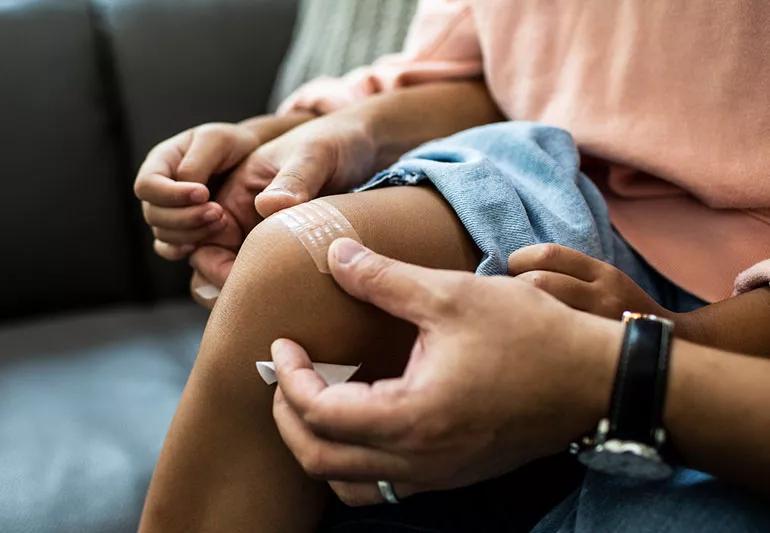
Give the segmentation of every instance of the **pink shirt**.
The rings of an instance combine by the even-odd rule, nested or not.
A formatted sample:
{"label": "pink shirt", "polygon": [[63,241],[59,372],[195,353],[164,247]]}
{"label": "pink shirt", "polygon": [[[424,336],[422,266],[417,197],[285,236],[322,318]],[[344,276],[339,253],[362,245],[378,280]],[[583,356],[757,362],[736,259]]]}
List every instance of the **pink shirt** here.
{"label": "pink shirt", "polygon": [[[593,0],[422,0],[402,53],[386,56],[339,79],[324,78],[308,83],[285,101],[280,111],[302,108],[328,112],[380,92],[426,82],[484,76],[493,98],[508,118],[544,122],[569,130],[589,165],[584,168],[603,188],[614,226],[647,261],[674,282],[710,302],[725,298],[735,289],[745,290],[770,281],[770,263],[759,263],[770,255],[770,2],[763,0],[711,0],[707,3],[682,0],[617,1]],[[754,265],[740,280],[736,275]]]}

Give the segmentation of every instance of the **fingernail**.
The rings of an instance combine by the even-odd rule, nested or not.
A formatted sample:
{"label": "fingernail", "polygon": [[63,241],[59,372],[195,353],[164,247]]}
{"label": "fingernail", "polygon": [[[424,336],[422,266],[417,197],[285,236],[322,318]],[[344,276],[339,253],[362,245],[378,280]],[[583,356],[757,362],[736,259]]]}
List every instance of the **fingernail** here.
{"label": "fingernail", "polygon": [[202,188],[196,187],[190,194],[191,200],[196,203],[201,203],[205,202],[208,198],[208,191]]}
{"label": "fingernail", "polygon": [[271,355],[272,359],[275,364],[280,365],[283,361],[286,354],[287,344],[284,339],[276,339],[271,345]]}
{"label": "fingernail", "polygon": [[277,188],[266,189],[263,194],[288,196],[294,198],[298,196],[295,192],[279,187],[275,187]]}
{"label": "fingernail", "polygon": [[213,285],[207,284],[198,287],[194,289],[195,293],[201,298],[205,300],[211,300],[217,298],[220,294],[220,290]]}
{"label": "fingernail", "polygon": [[208,222],[212,222],[220,219],[222,214],[220,210],[211,208],[213,209],[207,210],[203,216],[204,221]]}
{"label": "fingernail", "polygon": [[340,264],[351,264],[358,260],[367,250],[365,247],[355,240],[346,238],[342,238],[336,240],[333,244],[334,247],[333,252],[335,260]]}

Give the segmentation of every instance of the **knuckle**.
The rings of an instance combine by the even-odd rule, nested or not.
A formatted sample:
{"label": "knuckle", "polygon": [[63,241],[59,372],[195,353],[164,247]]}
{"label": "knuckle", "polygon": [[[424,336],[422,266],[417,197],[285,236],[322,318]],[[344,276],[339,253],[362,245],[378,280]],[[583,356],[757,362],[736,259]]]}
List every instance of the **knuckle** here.
{"label": "knuckle", "polygon": [[461,310],[461,300],[459,296],[462,292],[461,285],[456,283],[451,283],[438,287],[434,287],[431,292],[432,304],[433,309],[441,316],[456,316]]}
{"label": "knuckle", "polygon": [[612,294],[603,293],[597,301],[597,307],[594,311],[608,318],[618,318],[622,313],[622,302],[618,297]]}
{"label": "knuckle", "polygon": [[216,138],[226,136],[230,131],[229,124],[217,122],[209,122],[196,127],[195,134],[205,137],[211,137]]}
{"label": "knuckle", "polygon": [[561,248],[557,245],[553,243],[546,243],[539,246],[537,250],[535,260],[539,263],[549,263],[557,259],[561,254]]}
{"label": "knuckle", "polygon": [[300,455],[300,462],[304,471],[311,477],[318,479],[324,477],[328,470],[328,465],[326,461],[326,456],[321,445],[312,445]]}
{"label": "knuckle", "polygon": [[533,272],[526,276],[528,282],[534,287],[542,290],[546,290],[548,286],[548,281],[547,277],[544,273],[540,272]]}
{"label": "knuckle", "polygon": [[387,277],[393,265],[393,261],[384,257],[372,254],[368,254],[359,260],[357,271],[358,275],[358,281],[361,287],[365,289],[378,287],[384,285]]}
{"label": "knuckle", "polygon": [[297,169],[293,168],[288,168],[281,171],[280,175],[280,179],[284,181],[294,182],[301,183],[305,183],[306,179],[303,173]]}
{"label": "knuckle", "polygon": [[142,200],[146,199],[147,191],[148,187],[147,182],[143,175],[139,175],[135,180],[133,189],[135,195],[138,199]]}

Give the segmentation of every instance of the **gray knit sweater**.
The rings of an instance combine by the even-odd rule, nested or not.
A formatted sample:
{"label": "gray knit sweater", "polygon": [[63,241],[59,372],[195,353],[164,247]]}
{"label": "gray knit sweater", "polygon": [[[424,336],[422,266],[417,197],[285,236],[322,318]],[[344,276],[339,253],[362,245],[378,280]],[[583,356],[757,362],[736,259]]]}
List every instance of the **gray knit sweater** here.
{"label": "gray knit sweater", "polygon": [[296,88],[305,82],[321,75],[338,76],[356,67],[369,63],[381,55],[401,49],[409,23],[415,11],[417,0],[301,0],[292,44],[283,62],[272,93],[271,104],[272,110]]}

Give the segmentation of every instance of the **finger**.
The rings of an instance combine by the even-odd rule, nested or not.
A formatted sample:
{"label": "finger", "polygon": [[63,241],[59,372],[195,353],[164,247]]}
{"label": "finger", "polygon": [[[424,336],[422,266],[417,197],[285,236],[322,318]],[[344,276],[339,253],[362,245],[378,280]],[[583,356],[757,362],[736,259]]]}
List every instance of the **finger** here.
{"label": "finger", "polygon": [[191,266],[214,285],[218,289],[222,288],[231,270],[236,257],[236,253],[229,249],[213,245],[204,245],[195,250],[191,257],[190,262]]}
{"label": "finger", "polygon": [[565,274],[534,270],[519,275],[515,278],[525,282],[550,294],[569,306],[580,310],[589,311],[593,308],[597,294],[594,286],[590,283]]}
{"label": "finger", "polygon": [[255,198],[255,206],[259,214],[265,218],[283,209],[303,203],[315,198],[329,176],[325,163],[314,157],[296,156],[283,165],[273,179],[268,187]]}
{"label": "finger", "polygon": [[223,229],[226,223],[224,219],[220,218],[219,220],[202,227],[190,230],[181,230],[162,228],[153,226],[152,230],[156,239],[172,244],[182,245],[199,243],[212,234]]}
{"label": "finger", "polygon": [[135,193],[137,198],[155,205],[166,207],[180,207],[205,203],[209,197],[209,191],[204,185],[185,182],[179,182],[159,173],[149,173],[147,174],[140,174],[135,183]]}
{"label": "finger", "polygon": [[280,386],[274,396],[273,415],[282,438],[307,474],[314,478],[365,481],[387,478],[392,479],[403,479],[409,475],[409,463],[396,455],[373,447],[366,447],[330,441],[321,438],[314,434],[287,402]]}
{"label": "finger", "polygon": [[186,207],[170,208],[153,205],[147,202],[142,202],[144,218],[149,225],[168,229],[185,230],[197,229],[210,224],[221,219],[224,213],[222,207],[218,204],[214,202],[209,202],[205,204]]}
{"label": "finger", "polygon": [[232,154],[233,148],[226,134],[218,130],[216,126],[208,128],[202,125],[194,132],[190,146],[176,169],[175,175],[180,180],[206,184],[214,173],[225,170],[226,165]]}
{"label": "finger", "polygon": [[[329,486],[341,502],[352,507],[381,504],[386,502],[380,491],[376,481],[364,482],[335,481],[329,481]],[[399,500],[403,500],[411,495],[428,490],[428,488],[418,488],[418,485],[402,483],[394,483],[393,488],[396,496]]]}
{"label": "finger", "polygon": [[135,193],[138,198],[159,206],[172,207],[205,203],[209,197],[209,191],[205,186],[197,183],[191,183],[179,182],[174,179],[174,172],[190,142],[192,138],[191,131],[186,131],[160,144],[150,151],[140,168],[134,186]]}
{"label": "finger", "polygon": [[605,263],[568,247],[552,243],[545,243],[525,247],[513,252],[508,258],[508,273],[513,276],[529,271],[535,270],[556,272],[572,276],[585,281],[593,281],[598,277],[598,273]]}
{"label": "finger", "polygon": [[188,256],[194,251],[195,247],[192,245],[176,245],[168,243],[155,239],[153,243],[153,248],[158,255],[170,261],[178,261]]}
{"label": "finger", "polygon": [[464,280],[473,279],[471,274],[435,270],[412,265],[391,259],[373,252],[354,240],[345,238],[336,240],[330,247],[328,258],[331,273],[342,289],[358,299],[369,302],[395,316],[422,326],[433,320],[451,307],[457,286]]}
{"label": "finger", "polygon": [[195,302],[208,310],[212,310],[220,294],[220,290],[198,272],[194,270],[190,285],[191,294]]}
{"label": "finger", "polygon": [[[279,339],[270,348],[275,365],[279,386],[286,401],[303,421],[315,434],[340,442],[367,445],[376,445],[383,442],[393,442],[405,434],[419,414],[416,408],[409,410],[408,398],[401,387],[401,380],[384,380],[371,385],[364,383],[347,383],[328,386],[314,368],[305,350],[291,340]],[[386,386],[378,385],[385,382]]]}

